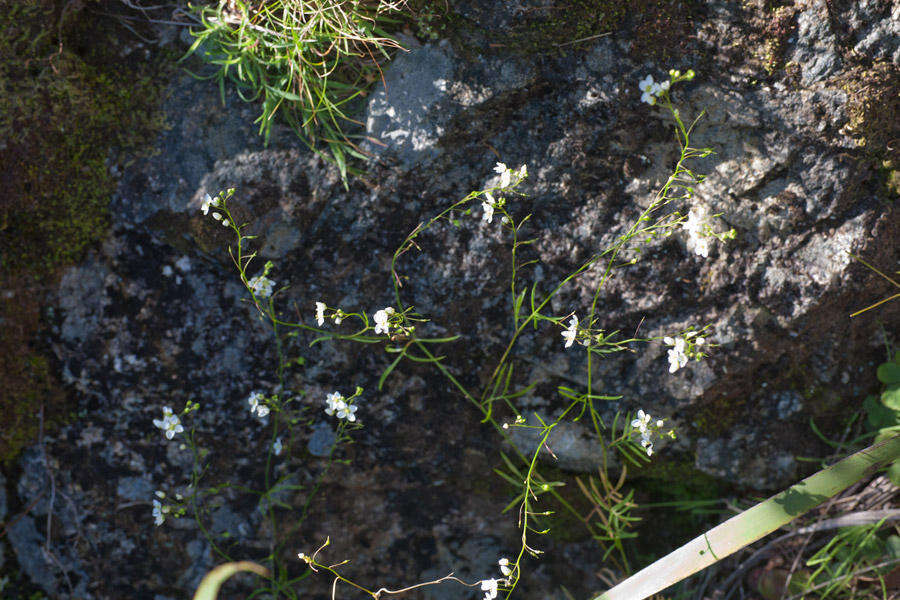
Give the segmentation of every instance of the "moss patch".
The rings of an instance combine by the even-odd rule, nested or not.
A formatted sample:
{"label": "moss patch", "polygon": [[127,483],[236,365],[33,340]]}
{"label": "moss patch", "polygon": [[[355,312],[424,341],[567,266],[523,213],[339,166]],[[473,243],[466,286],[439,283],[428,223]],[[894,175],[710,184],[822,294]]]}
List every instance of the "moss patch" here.
{"label": "moss patch", "polygon": [[848,95],[848,109],[849,121],[844,130],[847,134],[851,135],[869,156],[884,161],[885,168],[892,170],[900,169],[900,146],[897,142],[900,137],[900,121],[897,117],[900,112],[900,68],[886,61],[879,61],[868,67],[857,67],[841,77],[840,86]]}
{"label": "moss patch", "polygon": [[452,40],[455,49],[465,55],[477,55],[493,49],[523,55],[562,53],[587,47],[597,38],[614,32],[621,27],[633,27],[634,50],[637,54],[665,60],[681,56],[686,52],[694,30],[693,20],[702,6],[697,0],[632,0],[625,2],[610,0],[556,0],[543,6],[535,6],[518,15],[508,28],[490,29],[456,13],[447,5],[429,0],[411,0],[408,5],[412,15],[411,26],[426,41],[442,37]]}
{"label": "moss patch", "polygon": [[718,479],[696,469],[690,461],[679,461],[663,457],[659,457],[653,461],[631,472],[642,495],[647,494],[653,498],[647,502],[668,501],[683,501],[713,499],[719,498],[728,491],[727,486]]}
{"label": "moss patch", "polygon": [[544,7],[536,7],[534,11],[528,13],[498,40],[501,45],[508,46],[517,52],[527,54],[554,51],[558,51],[566,46],[576,46],[579,40],[611,32],[622,20],[627,12],[624,3],[606,0],[558,0],[551,5]]}
{"label": "moss patch", "polygon": [[[42,415],[45,428],[51,428],[59,422],[65,413],[65,397],[48,361],[35,347],[34,338],[40,327],[39,313],[31,303],[7,292],[0,300],[0,325],[4,333],[4,342],[0,349],[0,371],[3,377],[3,385],[0,391],[0,410],[4,415],[4,425],[0,430],[0,465],[6,466],[17,457],[19,450],[36,440],[39,434]],[[4,287],[14,282],[3,280]]]}
{"label": "moss patch", "polygon": [[46,423],[53,423],[60,391],[49,364],[35,344],[43,298],[55,287],[60,271],[79,260],[87,250],[104,238],[109,227],[108,202],[116,184],[106,165],[116,151],[133,152],[153,138],[161,123],[157,107],[163,72],[158,61],[129,64],[118,53],[134,37],[117,29],[117,23],[90,11],[111,9],[103,3],[74,3],[61,0],[30,0],[5,4],[0,16],[0,177],[3,193],[0,203],[0,288],[5,296],[0,304],[0,321],[5,331],[0,360],[5,385],[0,393],[0,410],[16,423],[0,432],[0,461],[10,461],[35,435],[38,419],[38,401],[45,401]]}
{"label": "moss patch", "polygon": [[795,33],[797,25],[796,20],[797,7],[791,5],[775,7],[771,10],[770,14],[766,16],[763,34],[764,39],[762,60],[764,68],[770,75],[784,67],[784,60],[789,38]]}
{"label": "moss patch", "polygon": [[636,500],[641,504],[648,504],[664,502],[684,502],[684,507],[680,509],[672,506],[645,509],[639,513],[643,520],[637,524],[638,537],[633,550],[642,563],[652,562],[711,527],[719,517],[699,510],[690,510],[690,503],[703,500],[716,500],[730,493],[729,487],[721,481],[696,469],[690,461],[673,459],[661,456],[633,473]]}

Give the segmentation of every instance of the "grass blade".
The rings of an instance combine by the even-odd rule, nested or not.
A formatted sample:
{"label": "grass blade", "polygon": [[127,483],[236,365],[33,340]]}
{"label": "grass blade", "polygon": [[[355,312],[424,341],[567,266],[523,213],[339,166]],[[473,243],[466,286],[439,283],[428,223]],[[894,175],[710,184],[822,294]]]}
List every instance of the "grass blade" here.
{"label": "grass blade", "polygon": [[713,564],[783,526],[885,465],[900,457],[900,434],[862,450],[815,474],[786,490],[754,506],[703,534],[599,596],[594,600],[642,600]]}
{"label": "grass blade", "polygon": [[223,564],[215,568],[204,576],[192,600],[216,600],[219,589],[228,578],[241,571],[250,571],[264,577],[269,577],[269,571],[260,565],[249,561],[244,561],[240,562],[232,562]]}

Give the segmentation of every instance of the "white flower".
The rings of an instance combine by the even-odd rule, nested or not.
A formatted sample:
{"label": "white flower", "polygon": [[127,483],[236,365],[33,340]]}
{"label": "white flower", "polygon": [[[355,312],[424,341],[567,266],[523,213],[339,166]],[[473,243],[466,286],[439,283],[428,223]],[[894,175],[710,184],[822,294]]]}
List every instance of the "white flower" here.
{"label": "white flower", "polygon": [[641,96],[641,101],[651,105],[656,104],[658,95],[659,96],[668,90],[671,84],[671,81],[665,81],[658,83],[654,82],[652,76],[649,75],[639,82],[638,87],[643,92]]}
{"label": "white flower", "polygon": [[485,593],[484,600],[492,600],[497,597],[498,589],[498,579],[486,579],[481,582],[481,588]]}
{"label": "white flower", "polygon": [[205,215],[207,215],[209,210],[210,205],[216,206],[216,204],[212,197],[207,193],[206,193],[201,205],[201,212]]}
{"label": "white flower", "polygon": [[162,504],[159,500],[155,499],[152,501],[153,507],[152,511],[152,515],[154,518],[154,522],[157,527],[163,524],[165,520],[165,516]]}
{"label": "white flower", "polygon": [[652,456],[653,450],[652,437],[652,433],[649,429],[642,432],[641,445],[647,453],[648,457]]}
{"label": "white flower", "polygon": [[222,225],[225,227],[228,227],[229,225],[229,220],[226,219],[222,221]]}
{"label": "white flower", "polygon": [[273,444],[272,448],[275,456],[280,456],[283,450],[283,445],[282,440],[279,436]]}
{"label": "white flower", "polygon": [[631,424],[632,427],[638,429],[642,434],[646,434],[647,428],[649,424],[651,419],[650,415],[646,413],[641,409],[637,414],[637,418],[632,421]]}
{"label": "white flower", "polygon": [[153,422],[154,425],[159,428],[164,429],[165,422],[172,416],[173,416],[173,412],[171,408],[167,406],[162,407],[163,415],[163,420],[158,420],[154,419]]}
{"label": "white flower", "polygon": [[652,417],[640,409],[637,414],[637,418],[631,422],[631,426],[639,431],[641,435],[641,439],[640,443],[647,453],[648,457],[652,456],[653,450],[652,439],[653,435],[659,431],[663,425],[663,419],[655,420],[655,427],[651,426]]}
{"label": "white flower", "polygon": [[261,419],[267,416],[270,412],[270,408],[263,403],[265,398],[261,392],[253,391],[248,398],[248,402],[251,414],[256,414]]}
{"label": "white flower", "polygon": [[253,294],[262,298],[267,298],[272,295],[275,282],[263,275],[258,275],[248,280],[248,286]]}
{"label": "white flower", "polygon": [[221,214],[217,212],[213,212],[212,216],[213,216],[214,219],[218,221],[222,219],[223,218]]}
{"label": "white flower", "polygon": [[672,339],[671,337],[665,337],[664,342],[668,345],[673,345],[672,349],[668,350],[669,372],[673,373],[687,364],[688,358],[685,352],[686,343],[683,338]]}
{"label": "white flower", "polygon": [[165,437],[170,440],[174,437],[175,434],[183,432],[183,427],[180,422],[180,419],[172,411],[170,407],[163,407],[163,419],[160,420],[154,419],[153,424],[158,428],[164,431]]}
{"label": "white flower", "polygon": [[356,421],[355,411],[357,411],[358,407],[352,404],[348,404],[342,401],[337,409],[337,418],[341,419],[345,419],[351,422]]}
{"label": "white flower", "polygon": [[323,303],[318,301],[315,303],[316,311],[316,317],[317,325],[321,327],[324,323],[324,312],[327,306]]}
{"label": "white flower", "polygon": [[334,314],[332,317],[336,325],[340,325],[341,324],[344,317],[344,314],[342,310],[338,309]]}
{"label": "white flower", "polygon": [[527,171],[527,167],[524,163],[523,165],[521,165],[517,174],[517,176],[521,179],[527,178],[528,173]]}
{"label": "white flower", "polygon": [[188,256],[183,256],[175,262],[175,265],[181,272],[186,273],[190,271],[192,267],[190,259]]}
{"label": "white flower", "polygon": [[501,558],[498,562],[502,574],[507,577],[511,574],[512,570],[509,566],[509,562],[507,558]]}
{"label": "white flower", "polygon": [[494,171],[500,174],[500,187],[505,188],[509,186],[511,179],[511,173],[507,166],[503,163],[497,162],[494,168]]}
{"label": "white flower", "polygon": [[333,415],[340,405],[344,404],[344,397],[338,392],[336,391],[326,396],[326,404],[325,413],[329,415]]}
{"label": "white flower", "polygon": [[181,425],[181,421],[179,421],[177,417],[173,415],[166,427],[166,439],[170,440],[174,437],[176,433],[180,433],[185,430]]}
{"label": "white flower", "polygon": [[642,437],[641,444],[645,449],[647,453],[648,457],[652,456],[653,450],[652,442],[650,441],[649,437]]}
{"label": "white flower", "polygon": [[485,192],[486,200],[482,200],[482,207],[484,212],[482,218],[483,221],[487,223],[491,223],[493,218],[494,210],[494,206],[495,200],[490,192]]}
{"label": "white flower", "polygon": [[374,316],[375,326],[374,331],[376,335],[380,333],[388,334],[390,325],[388,321],[390,316],[395,311],[390,307],[377,311]]}
{"label": "white flower", "polygon": [[707,257],[712,244],[710,236],[705,233],[707,214],[705,208],[697,206],[693,206],[689,212],[687,221],[682,222],[682,227],[688,232],[687,248],[693,251],[700,256]]}
{"label": "white flower", "polygon": [[352,404],[347,403],[345,399],[340,392],[336,391],[326,396],[326,404],[325,413],[329,415],[334,415],[339,419],[345,419],[351,422],[357,421],[355,414],[359,408]]}
{"label": "white flower", "polygon": [[707,258],[712,245],[710,238],[701,238],[695,241],[693,248],[696,254],[705,258]]}
{"label": "white flower", "polygon": [[561,336],[562,335],[566,341],[564,346],[567,348],[571,346],[575,340],[577,333],[578,321],[577,316],[573,315],[569,323],[568,329],[562,332]]}

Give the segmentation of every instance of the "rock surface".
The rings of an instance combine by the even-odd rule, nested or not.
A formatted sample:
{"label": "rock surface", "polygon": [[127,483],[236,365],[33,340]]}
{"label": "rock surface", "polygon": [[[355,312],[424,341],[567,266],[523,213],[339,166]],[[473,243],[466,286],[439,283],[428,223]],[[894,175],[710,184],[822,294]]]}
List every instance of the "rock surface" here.
{"label": "rock surface", "polygon": [[[848,251],[890,268],[898,254],[900,223],[874,162],[845,134],[848,96],[835,81],[852,62],[848,47],[897,62],[893,12],[874,1],[847,10],[851,33],[833,31],[826,2],[797,3],[796,36],[786,51],[801,67],[799,81],[788,70],[768,76],[757,60],[764,10],[736,2],[716,2],[694,17],[690,52],[666,61],[635,43],[643,21],[623,21],[612,34],[554,52],[527,55],[492,46],[492,38],[532,3],[462,2],[458,16],[477,25],[464,47],[449,39],[412,47],[391,64],[369,98],[365,122],[375,160],[345,191],[334,169],[277,129],[267,149],[256,136],[250,110],[231,98],[223,109],[214,86],[187,78],[175,81],[166,108],[173,127],[157,141],[158,154],[127,168],[113,203],[114,230],[102,248],[64,276],[58,293],[54,351],[83,416],[23,456],[17,503],[35,506],[7,535],[20,565],[51,596],[75,598],[184,597],[221,557],[201,529],[235,556],[262,559],[275,533],[286,561],[332,538],[329,558],[351,559],[354,577],[392,588],[453,572],[467,581],[496,576],[496,560],[517,550],[515,517],[500,513],[512,495],[491,473],[509,449],[437,372],[403,362],[378,392],[378,376],[394,357],[381,347],[329,341],[310,346],[307,332],[287,341],[286,354],[304,360],[279,384],[274,337],[257,318],[225,249],[231,238],[198,208],[204,193],[236,187],[234,207],[281,287],[277,303],[287,318],[313,325],[314,302],[370,314],[394,302],[389,271],[392,252],[418,223],[466,194],[496,182],[493,163],[528,164],[527,197],[509,199],[513,215],[533,214],[524,232],[536,241],[524,254],[541,262],[521,274],[542,292],[621,235],[665,179],[678,153],[665,111],[641,103],[637,81],[649,72],[659,79],[670,68],[695,68],[697,79],[674,89],[673,98],[687,119],[705,111],[692,136],[717,152],[693,166],[708,176],[692,200],[738,236],[700,258],[682,233],[648,243],[635,264],[621,268],[600,293],[601,327],[653,338],[709,324],[712,356],[669,375],[664,344],[658,341],[595,363],[594,385],[623,399],[603,406],[603,417],[640,407],[676,426],[679,439],[657,449],[662,459],[755,492],[777,489],[802,474],[795,456],[818,452],[807,421],[843,415],[840,397],[862,398],[882,346],[874,319],[849,320],[849,313],[886,295],[887,286],[853,261]],[[481,389],[509,337],[509,240],[497,221],[485,224],[478,207],[455,227],[443,222],[419,239],[421,250],[400,259],[404,301],[432,320],[426,332],[463,337],[444,348],[449,367],[470,389]],[[150,513],[154,490],[189,495],[193,458],[178,437],[168,442],[152,423],[166,406],[201,405],[184,423],[208,453],[204,485],[260,488],[272,431],[248,412],[246,397],[255,390],[291,398],[298,424],[281,432],[286,451],[274,459],[281,488],[267,501],[233,487],[215,487],[199,520],[173,516],[156,528]],[[585,385],[584,352],[564,350],[558,328],[525,332],[513,354],[520,385],[533,384],[522,409],[551,418],[565,406],[556,387]],[[594,545],[572,532],[536,543],[548,553],[522,584],[524,597],[563,598],[562,584],[579,597],[601,589]],[[336,422],[322,412],[324,395],[337,389],[348,395],[357,384],[365,389],[358,413],[364,426],[338,454],[350,463],[327,466]],[[597,447],[581,424],[570,424],[552,442],[560,471],[596,472]],[[585,314],[600,275],[589,271],[551,302],[552,315]],[[272,505],[286,524],[299,515],[320,476],[323,485],[300,529],[274,530],[267,516]],[[312,597],[330,597],[328,577],[306,579]],[[450,585],[423,590],[425,598],[459,597]],[[878,313],[885,323],[900,323],[896,302]],[[55,502],[44,496],[52,470]],[[50,545],[42,556],[51,511]]]}

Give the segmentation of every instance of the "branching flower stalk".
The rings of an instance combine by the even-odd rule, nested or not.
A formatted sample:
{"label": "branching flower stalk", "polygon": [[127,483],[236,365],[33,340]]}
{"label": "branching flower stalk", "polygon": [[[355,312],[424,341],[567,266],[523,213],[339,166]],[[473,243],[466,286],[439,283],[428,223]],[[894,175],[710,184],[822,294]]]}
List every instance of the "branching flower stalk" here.
{"label": "branching flower stalk", "polygon": [[[612,467],[609,452],[613,450],[637,465],[650,459],[653,435],[662,435],[663,422],[640,412],[629,427],[620,410],[607,427],[594,401],[618,401],[622,396],[596,393],[593,386],[593,357],[631,350],[632,344],[661,339],[620,336],[618,331],[608,332],[599,328],[598,305],[601,290],[616,269],[636,263],[636,258],[622,261],[622,253],[636,240],[644,244],[659,236],[669,235],[688,220],[687,211],[658,215],[669,202],[691,199],[694,184],[703,178],[685,166],[690,159],[707,156],[712,151],[690,147],[690,135],[697,120],[686,126],[668,96],[670,85],[693,78],[691,71],[683,75],[673,71],[665,85],[641,81],[645,101],[666,108],[675,120],[675,130],[681,151],[675,168],[651,202],[609,247],[595,253],[546,293],[520,283],[521,270],[537,261],[521,259],[521,251],[536,241],[520,235],[532,215],[517,220],[508,210],[507,199],[521,195],[519,187],[528,175],[526,166],[514,170],[499,162],[495,167],[497,185],[471,193],[413,229],[393,254],[390,269],[395,307],[383,307],[369,316],[365,311],[347,312],[317,300],[314,307],[315,327],[305,324],[298,308],[298,322],[288,322],[276,313],[274,299],[280,291],[270,276],[275,264],[268,262],[252,277],[248,274],[256,255],[244,246],[255,237],[242,234],[246,225],[236,223],[227,205],[235,190],[205,200],[201,208],[205,215],[213,207],[213,218],[234,231],[238,243],[228,250],[260,318],[270,321],[279,356],[278,376],[282,390],[287,363],[283,349],[284,329],[292,337],[302,330],[316,334],[311,344],[331,339],[383,345],[394,357],[381,374],[378,389],[403,359],[432,365],[467,399],[508,443],[524,471],[503,454],[509,473],[497,472],[520,491],[508,508],[519,506],[520,548],[513,563],[501,558],[500,567],[504,578],[480,581],[486,600],[492,600],[503,587],[509,597],[520,579],[524,555],[539,555],[528,534],[545,534],[548,530],[537,522],[552,513],[535,506],[541,494],[549,493],[564,509],[577,516],[620,572],[631,572],[623,540],[634,535],[627,528],[636,520],[632,492],[622,493],[627,471],[624,467],[615,484],[609,474]],[[405,279],[398,270],[399,259],[418,245],[421,235],[442,220],[458,226],[461,218],[471,215],[480,201],[481,225],[490,228],[499,214],[500,226],[511,234],[511,279],[512,333],[488,381],[478,393],[472,392],[452,373],[435,346],[455,341],[461,336],[421,337],[418,331],[429,320],[404,303],[400,293]],[[541,321],[562,328],[565,349],[577,343],[587,351],[586,392],[559,386],[560,395],[571,402],[549,423],[536,413],[532,416],[539,425],[529,424],[514,402],[533,388],[513,385],[513,348],[529,324],[536,329]],[[587,411],[601,449],[599,486],[592,480],[578,486],[595,507],[584,516],[555,489],[563,483],[548,481],[538,473],[537,462],[542,450],[552,454],[550,441],[553,430],[568,417],[578,422]],[[567,285],[599,265],[603,265],[586,319],[579,321],[576,310],[560,318],[543,313],[553,298]],[[671,339],[670,365],[681,368],[689,358],[703,359],[704,338],[691,329]],[[326,413],[339,419],[339,440],[349,423],[357,427],[354,400],[361,390],[348,400],[337,392],[328,397]],[[276,414],[266,468],[266,496],[271,490],[269,477],[275,444],[279,442],[278,416],[283,407],[277,396],[266,400],[266,409]],[[314,557],[301,556],[313,570],[324,569],[336,578],[374,597],[395,592],[382,588],[374,592],[346,579],[335,570],[344,563],[328,566],[316,562]],[[509,435],[510,426],[537,433],[538,441],[535,451],[526,456]],[[499,401],[514,417],[512,424],[498,421],[494,405]],[[338,326],[349,319],[358,325],[354,331],[346,334],[325,325],[329,320]],[[729,234],[717,234],[692,223],[691,234],[727,239]],[[302,520],[328,468],[321,473],[303,508]],[[267,503],[271,527],[276,530],[273,502]],[[276,563],[282,547],[273,547],[268,560]],[[400,590],[407,590],[452,578],[452,574],[446,578]]]}
{"label": "branching flower stalk", "polygon": [[[517,272],[532,261],[518,263],[517,251],[534,240],[520,241],[519,230],[529,220],[530,214],[517,223],[502,202],[494,203],[494,196],[503,193],[513,193],[528,171],[520,169],[523,176],[514,181],[509,176],[500,186],[469,194],[414,230],[399,247],[392,259],[391,268],[396,304],[405,310],[400,294],[402,280],[397,270],[398,258],[417,245],[415,239],[442,218],[453,222],[454,213],[463,213],[463,207],[475,200],[484,197],[491,203],[491,216],[495,210],[503,213],[503,224],[512,231],[512,272],[510,285],[514,331],[488,382],[477,399],[441,364],[442,360],[416,341],[422,356],[414,358],[420,362],[432,362],[468,400],[479,408],[484,416],[483,422],[491,422],[500,433],[506,437],[493,418],[493,402],[502,398],[515,411],[506,394],[512,369],[508,362],[516,342],[527,326],[545,320],[560,323],[559,319],[547,317],[541,313],[555,295],[569,283],[606,257],[605,268],[595,291],[586,327],[580,327],[576,317],[570,325],[571,333],[566,345],[580,337],[587,347],[588,357],[587,393],[580,394],[565,387],[560,393],[574,401],[553,424],[557,424],[578,404],[582,409],[576,420],[587,410],[598,439],[603,440],[604,425],[594,404],[595,400],[618,400],[621,396],[606,396],[593,393],[593,356],[626,349],[629,343],[650,340],[637,338],[616,341],[612,335],[593,334],[600,291],[617,266],[617,259],[628,243],[640,236],[647,241],[660,234],[668,234],[686,219],[678,212],[653,220],[653,215],[672,200],[688,200],[692,194],[691,185],[703,179],[685,166],[688,160],[709,155],[710,149],[695,149],[690,146],[690,134],[699,117],[688,126],[683,123],[678,112],[669,99],[668,86],[660,95],[662,103],[674,117],[681,153],[674,170],[651,203],[611,247],[593,255],[576,270],[561,281],[542,299],[538,298],[536,283],[530,290],[530,313],[520,314],[529,288],[517,289]],[[626,458],[634,461],[640,452],[630,452],[624,448],[636,449],[627,436],[613,446],[621,449]],[[672,75],[671,83],[692,79],[693,72]],[[607,444],[601,442],[602,464],[608,465]],[[413,358],[406,346],[401,355]],[[624,549],[619,546],[621,558],[625,560]],[[498,164],[502,172],[509,172],[504,165]],[[505,394],[496,395],[501,386]]]}

